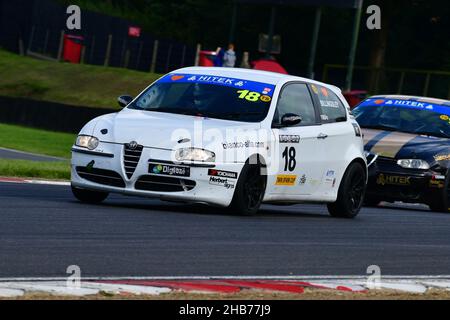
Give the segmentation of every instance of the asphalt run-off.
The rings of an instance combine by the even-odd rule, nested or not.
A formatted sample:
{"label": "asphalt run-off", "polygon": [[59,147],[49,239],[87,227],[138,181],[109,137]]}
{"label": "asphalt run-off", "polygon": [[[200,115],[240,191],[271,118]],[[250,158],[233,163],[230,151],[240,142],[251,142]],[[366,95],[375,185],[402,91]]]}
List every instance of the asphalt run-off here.
{"label": "asphalt run-off", "polygon": [[450,214],[432,213],[421,206],[372,208],[364,208],[355,220],[336,219],[329,216],[323,205],[264,206],[259,215],[252,217],[240,217],[215,208],[199,206],[167,203],[154,200],[112,195],[103,205],[89,205],[80,203],[73,198],[69,186],[20,183],[0,183],[0,278],[15,277],[65,277],[68,265],[79,265],[83,277],[140,277],[189,276],[335,276],[351,275],[367,276],[367,266],[376,265],[380,267],[382,275],[450,275]]}

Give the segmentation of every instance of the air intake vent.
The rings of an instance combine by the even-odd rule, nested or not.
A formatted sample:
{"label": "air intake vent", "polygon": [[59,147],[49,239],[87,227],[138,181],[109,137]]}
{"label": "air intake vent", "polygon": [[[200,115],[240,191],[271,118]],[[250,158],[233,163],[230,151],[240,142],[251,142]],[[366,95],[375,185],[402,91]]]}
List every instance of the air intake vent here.
{"label": "air intake vent", "polygon": [[125,144],[124,147],[124,166],[126,174],[129,180],[133,175],[138,164],[144,147],[134,142],[130,142],[132,143]]}
{"label": "air intake vent", "polygon": [[192,190],[196,186],[196,182],[191,180],[176,178],[172,177],[156,176],[145,175],[147,176],[142,176],[136,181],[135,188],[138,190],[154,191],[165,192],[177,192],[188,191]]}
{"label": "air intake vent", "polygon": [[125,187],[125,183],[120,175],[116,172],[109,170],[100,169],[94,168],[80,167],[76,167],[77,172],[80,177],[89,181],[105,185],[123,188]]}

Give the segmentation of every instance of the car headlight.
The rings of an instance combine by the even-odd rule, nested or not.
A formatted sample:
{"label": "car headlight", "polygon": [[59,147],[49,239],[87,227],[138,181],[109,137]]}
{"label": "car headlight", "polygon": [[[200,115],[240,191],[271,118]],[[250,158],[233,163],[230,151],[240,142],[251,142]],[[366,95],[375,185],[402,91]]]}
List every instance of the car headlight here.
{"label": "car headlight", "polygon": [[86,148],[90,150],[92,150],[96,149],[99,143],[99,142],[98,138],[92,136],[84,135],[79,135],[77,138],[76,142],[76,146]]}
{"label": "car headlight", "polygon": [[177,161],[193,161],[210,162],[214,162],[215,160],[215,153],[207,150],[196,148],[181,148],[183,149],[178,149],[175,154],[175,157]]}
{"label": "car headlight", "polygon": [[430,165],[426,161],[419,159],[401,159],[397,161],[397,163],[398,165],[404,168],[413,169],[423,169],[425,170],[430,168]]}

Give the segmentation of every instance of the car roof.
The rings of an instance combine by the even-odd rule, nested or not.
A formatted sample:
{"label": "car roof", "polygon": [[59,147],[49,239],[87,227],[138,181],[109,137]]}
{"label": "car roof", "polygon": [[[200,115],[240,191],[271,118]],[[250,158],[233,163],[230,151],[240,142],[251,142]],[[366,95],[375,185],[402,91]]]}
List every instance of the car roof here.
{"label": "car roof", "polygon": [[197,74],[226,77],[237,78],[245,80],[255,81],[275,85],[289,81],[300,81],[315,84],[329,88],[336,92],[340,93],[341,91],[338,87],[313,80],[305,78],[273,72],[250,69],[238,68],[210,67],[188,67],[172,71],[171,74],[176,73],[184,73]]}
{"label": "car roof", "polygon": [[450,101],[442,99],[426,97],[417,96],[401,95],[375,95],[377,96],[372,96],[368,99],[381,99],[402,100],[410,100],[419,102],[423,102],[437,105],[441,105],[450,106]]}

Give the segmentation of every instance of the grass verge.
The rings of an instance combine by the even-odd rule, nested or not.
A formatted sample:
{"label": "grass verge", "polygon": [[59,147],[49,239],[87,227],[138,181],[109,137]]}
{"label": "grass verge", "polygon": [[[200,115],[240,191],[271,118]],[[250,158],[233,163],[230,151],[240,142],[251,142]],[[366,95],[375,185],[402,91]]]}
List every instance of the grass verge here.
{"label": "grass verge", "polygon": [[0,49],[0,74],[8,76],[0,77],[0,95],[56,102],[65,104],[94,107],[119,108],[114,99],[120,95],[125,94],[136,95],[161,75],[124,69],[90,65],[62,63],[38,60],[8,52]]}
{"label": "grass verge", "polygon": [[75,141],[76,135],[72,134],[48,131],[13,125],[4,124],[0,124],[0,147],[14,149],[34,153],[65,158],[70,158],[71,152],[71,147]]}
{"label": "grass verge", "polygon": [[0,176],[15,177],[40,178],[48,179],[61,180],[70,180],[70,165],[69,161],[55,162],[42,162],[19,160],[12,160],[0,159]]}

